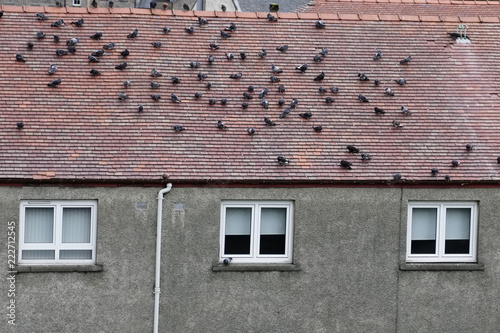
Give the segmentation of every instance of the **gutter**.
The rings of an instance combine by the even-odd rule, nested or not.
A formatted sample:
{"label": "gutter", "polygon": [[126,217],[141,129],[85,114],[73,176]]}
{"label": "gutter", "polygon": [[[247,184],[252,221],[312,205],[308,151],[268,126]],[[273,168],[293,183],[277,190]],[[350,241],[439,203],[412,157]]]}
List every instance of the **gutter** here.
{"label": "gutter", "polygon": [[158,333],[159,311],[160,287],[161,256],[162,224],[162,219],[163,203],[164,195],[170,191],[172,187],[172,183],[168,183],[166,187],[158,192],[158,196],[157,198],[158,202],[157,215],[157,228],[156,251],[156,256],[155,279],[155,285],[154,292],[155,296],[154,309],[154,333]]}

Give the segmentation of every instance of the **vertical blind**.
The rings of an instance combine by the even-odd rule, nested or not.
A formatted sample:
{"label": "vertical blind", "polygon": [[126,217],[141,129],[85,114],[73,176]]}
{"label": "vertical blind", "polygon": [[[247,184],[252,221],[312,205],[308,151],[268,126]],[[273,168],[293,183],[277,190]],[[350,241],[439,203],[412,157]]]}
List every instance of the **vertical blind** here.
{"label": "vertical blind", "polygon": [[446,225],[445,238],[450,240],[469,239],[470,237],[470,222],[471,208],[446,208]]}
{"label": "vertical blind", "polygon": [[436,240],[437,214],[437,208],[413,208],[412,213],[412,229],[411,240]]}
{"label": "vertical blind", "polygon": [[54,215],[54,208],[26,208],[25,212],[24,241],[26,243],[53,243]]}
{"label": "vertical blind", "polygon": [[87,207],[88,208],[63,208],[62,223],[62,243],[90,243],[91,225],[91,208]]}

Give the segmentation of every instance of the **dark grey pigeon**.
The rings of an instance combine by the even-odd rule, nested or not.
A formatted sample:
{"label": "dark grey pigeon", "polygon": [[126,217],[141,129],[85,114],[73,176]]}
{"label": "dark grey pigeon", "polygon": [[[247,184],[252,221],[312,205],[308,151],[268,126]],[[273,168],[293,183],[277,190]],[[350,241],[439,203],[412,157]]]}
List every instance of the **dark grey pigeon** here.
{"label": "dark grey pigeon", "polygon": [[283,46],[279,46],[276,48],[278,51],[285,52],[288,50],[288,45],[281,45]]}
{"label": "dark grey pigeon", "polygon": [[341,160],[340,164],[341,166],[342,167],[346,169],[352,169],[352,163],[346,160]]}
{"label": "dark grey pigeon", "polygon": [[289,106],[290,110],[291,109],[295,108],[298,104],[299,100],[298,102],[298,99],[293,99]]}
{"label": "dark grey pigeon", "polygon": [[217,101],[216,99],[212,98],[211,98],[208,100],[210,105],[215,105]]}
{"label": "dark grey pigeon", "polygon": [[196,96],[194,97],[198,99],[201,98],[203,94],[200,92],[196,92],[194,96]]}
{"label": "dark grey pigeon", "polygon": [[151,96],[153,100],[158,101],[161,97],[161,95],[157,94],[152,94]]}
{"label": "dark grey pigeon", "polygon": [[261,49],[263,50],[258,54],[260,58],[264,58],[267,54],[266,50],[265,49]]}
{"label": "dark grey pigeon", "polygon": [[76,51],[76,47],[74,46],[68,46],[68,51],[71,53],[75,53]]}
{"label": "dark grey pigeon", "polygon": [[362,102],[369,102],[369,101],[363,94],[359,94],[358,96],[358,100],[360,100]]}
{"label": "dark grey pigeon", "polygon": [[223,30],[228,31],[234,32],[237,28],[236,24],[232,22],[233,23],[229,23],[231,24]]}
{"label": "dark grey pigeon", "polygon": [[211,43],[209,44],[211,49],[214,50],[220,49],[219,48],[219,46],[218,45],[214,43]]}
{"label": "dark grey pigeon", "polygon": [[325,98],[326,103],[333,103],[335,101],[331,96],[330,98],[329,96]]}
{"label": "dark grey pigeon", "polygon": [[57,35],[53,35],[54,41],[55,43],[59,43],[60,41],[60,37]]}
{"label": "dark grey pigeon", "polygon": [[466,144],[466,150],[468,151],[472,151],[473,150],[473,146],[470,144]]}
{"label": "dark grey pigeon", "polygon": [[394,80],[394,81],[400,85],[402,85],[406,84],[406,79],[402,78]]}
{"label": "dark grey pigeon", "polygon": [[402,179],[402,175],[399,173],[397,173],[393,175],[393,179],[396,181],[401,181]]}
{"label": "dark grey pigeon", "polygon": [[171,81],[173,84],[177,84],[181,82],[180,80],[181,79],[176,76],[173,76],[171,77]]}
{"label": "dark grey pigeon", "polygon": [[151,1],[150,4],[150,8],[152,9],[156,8],[157,4],[157,2],[155,1]]}
{"label": "dark grey pigeon", "polygon": [[226,56],[228,60],[233,60],[234,58],[234,54],[230,53],[226,53]]}
{"label": "dark grey pigeon", "polygon": [[374,85],[377,86],[382,82],[378,79],[375,79],[374,81]]}
{"label": "dark grey pigeon", "polygon": [[339,88],[337,87],[332,87],[329,89],[333,92],[331,93],[337,94],[339,92]]}
{"label": "dark grey pigeon", "polygon": [[88,62],[91,63],[98,63],[99,61],[100,60],[96,57],[92,55],[88,55]]}
{"label": "dark grey pigeon", "polygon": [[53,82],[48,83],[48,86],[51,87],[55,87],[61,83],[62,82],[61,78],[58,78],[58,79],[51,81]]}
{"label": "dark grey pigeon", "polygon": [[127,57],[130,53],[128,49],[123,50],[121,53],[120,53],[122,57]]}
{"label": "dark grey pigeon", "polygon": [[138,110],[139,113],[141,113],[145,110],[144,109],[143,105],[139,105]]}
{"label": "dark grey pigeon", "polygon": [[452,160],[451,162],[453,167],[458,167],[460,164],[460,162],[456,160]]}
{"label": "dark grey pigeon", "polygon": [[431,173],[434,177],[435,176],[439,173],[439,169],[435,168],[433,168],[431,169]]}
{"label": "dark grey pigeon", "polygon": [[70,38],[66,43],[67,46],[75,46],[79,41],[79,39],[75,37],[76,38]]}
{"label": "dark grey pigeon", "polygon": [[254,128],[248,128],[247,131],[249,134],[250,135],[254,135],[256,131],[255,130]]}
{"label": "dark grey pigeon", "polygon": [[128,97],[125,93],[121,92],[119,92],[118,96],[119,100],[123,100],[128,98]]}
{"label": "dark grey pigeon", "polygon": [[96,76],[100,75],[101,73],[101,72],[95,69],[91,69],[90,71],[91,75],[95,77]]}
{"label": "dark grey pigeon", "polygon": [[242,77],[242,73],[240,72],[238,73],[232,74],[231,73],[230,78],[235,79],[240,79]]}
{"label": "dark grey pigeon", "polygon": [[285,104],[285,100],[282,98],[281,97],[278,101],[278,105],[281,106]]}
{"label": "dark grey pigeon", "polygon": [[154,46],[152,47],[159,48],[160,48],[162,44],[161,42],[158,41],[150,43]]}
{"label": "dark grey pigeon", "polygon": [[28,49],[33,49],[34,45],[34,43],[32,42],[28,42],[27,45]]}
{"label": "dark grey pigeon", "polygon": [[320,125],[316,126],[313,126],[313,130],[316,132],[321,132],[323,129],[324,128]]}
{"label": "dark grey pigeon", "polygon": [[264,88],[259,95],[259,98],[262,98],[268,94],[269,90],[268,88]]}
{"label": "dark grey pigeon", "polygon": [[320,55],[325,56],[327,55],[329,51],[328,48],[322,48],[320,52],[319,53]]}
{"label": "dark grey pigeon", "polygon": [[193,34],[195,30],[195,28],[193,27],[186,27],[185,30],[188,34]]}
{"label": "dark grey pigeon", "polygon": [[359,80],[362,81],[367,81],[370,79],[363,73],[358,73]]}
{"label": "dark grey pigeon", "polygon": [[208,55],[208,62],[210,63],[214,62],[214,56],[212,55]]}
{"label": "dark grey pigeon", "polygon": [[170,98],[173,102],[177,103],[181,103],[181,100],[173,93],[172,92]]}
{"label": "dark grey pigeon", "polygon": [[226,99],[228,98],[222,98],[221,101],[221,105],[227,105],[228,100]]}
{"label": "dark grey pigeon", "polygon": [[264,97],[263,99],[262,97],[261,104],[265,109],[268,109],[269,105],[269,104],[268,100]]}
{"label": "dark grey pigeon", "polygon": [[250,93],[254,92],[254,88],[255,89],[253,85],[249,85],[247,89],[249,93],[250,91]]}
{"label": "dark grey pigeon", "polygon": [[46,34],[44,32],[40,31],[38,32],[37,33],[37,37],[39,40],[45,38],[46,36]]}
{"label": "dark grey pigeon", "polygon": [[205,79],[207,78],[207,74],[205,74],[200,71],[197,75],[199,80],[200,80],[200,81]]}
{"label": "dark grey pigeon", "polygon": [[313,59],[314,62],[319,62],[323,61],[324,58],[320,55],[315,55]]}
{"label": "dark grey pigeon", "polygon": [[206,84],[206,88],[209,89],[212,87],[212,83],[211,82],[207,82]]}
{"label": "dark grey pigeon", "polygon": [[102,50],[97,50],[92,52],[91,55],[95,57],[100,57],[104,55],[105,53],[105,51],[101,49]]}
{"label": "dark grey pigeon", "polygon": [[273,22],[277,22],[278,19],[274,16],[272,14],[268,13],[267,16],[268,21]]}
{"label": "dark grey pigeon", "polygon": [[374,110],[376,114],[385,114],[385,110],[381,108],[377,107],[375,107]]}
{"label": "dark grey pigeon", "polygon": [[392,123],[394,127],[399,128],[404,126],[401,124],[397,120],[393,120],[393,121]]}
{"label": "dark grey pigeon", "polygon": [[355,146],[351,145],[349,145],[345,148],[347,148],[349,152],[354,154],[355,153],[359,153],[359,149]]}
{"label": "dark grey pigeon", "polygon": [[272,63],[272,68],[271,68],[273,73],[276,74],[282,73],[282,70],[278,67],[273,64]]}
{"label": "dark grey pigeon", "polygon": [[193,68],[199,68],[201,64],[198,62],[190,62],[190,67]]}
{"label": "dark grey pigeon", "polygon": [[158,89],[160,86],[160,84],[154,81],[153,80],[150,84],[151,88],[154,89]]}
{"label": "dark grey pigeon", "polygon": [[47,20],[48,18],[45,14],[41,13],[36,13],[36,16],[38,20]]}
{"label": "dark grey pigeon", "polygon": [[290,112],[291,111],[290,108],[285,108],[280,115],[279,118],[285,118]]}
{"label": "dark grey pigeon", "polygon": [[253,99],[253,96],[246,92],[243,92],[243,95],[244,99],[245,99],[250,100],[248,99]]}
{"label": "dark grey pigeon", "polygon": [[183,4],[183,8],[185,11],[189,11],[190,9],[189,5],[185,3]]}
{"label": "dark grey pigeon", "polygon": [[314,81],[319,81],[323,80],[325,76],[324,72],[322,72],[314,78]]}
{"label": "dark grey pigeon", "polygon": [[98,40],[103,36],[103,33],[101,32],[96,32],[95,34],[90,36],[91,39]]}
{"label": "dark grey pigeon", "polygon": [[289,164],[289,160],[283,156],[278,156],[277,159],[278,162],[281,166]]}
{"label": "dark grey pigeon", "polygon": [[383,51],[377,50],[376,54],[374,55],[373,60],[377,60],[381,59],[383,55],[382,52]]}
{"label": "dark grey pigeon", "polygon": [[280,93],[284,93],[286,90],[284,85],[279,85],[278,90]]}
{"label": "dark grey pigeon", "polygon": [[68,54],[68,51],[67,50],[57,49],[56,51],[56,55],[59,56],[63,56]]}
{"label": "dark grey pigeon", "polygon": [[321,21],[316,21],[315,23],[315,27],[319,29],[322,29],[326,27],[325,23],[324,22],[320,20]]}
{"label": "dark grey pigeon", "polygon": [[198,17],[198,22],[200,26],[208,24],[208,20],[205,19],[201,17]]}
{"label": "dark grey pigeon", "polygon": [[405,106],[401,106],[401,110],[404,115],[410,115],[413,113]]}
{"label": "dark grey pigeon", "polygon": [[314,115],[310,112],[306,112],[304,113],[299,113],[299,116],[305,119],[309,119]]}
{"label": "dark grey pigeon", "polygon": [[241,60],[245,60],[247,56],[246,53],[242,52],[240,52],[240,56]]}
{"label": "dark grey pigeon", "polygon": [[409,56],[400,61],[400,64],[406,64],[412,60],[412,58],[413,57]]}
{"label": "dark grey pigeon", "polygon": [[26,62],[26,60],[22,54],[16,54],[16,61],[22,62]]}
{"label": "dark grey pigeon", "polygon": [[249,103],[245,102],[244,101],[241,105],[243,109],[246,109],[249,105]]}
{"label": "dark grey pigeon", "polygon": [[170,32],[171,28],[167,27],[169,26],[165,26],[163,27],[163,31],[166,35],[166,33]]}
{"label": "dark grey pigeon", "polygon": [[163,75],[155,69],[152,69],[151,72],[151,76],[156,77],[160,77]]}
{"label": "dark grey pigeon", "polygon": [[227,127],[221,120],[218,120],[217,123],[217,128],[224,130],[228,128]]}
{"label": "dark grey pigeon", "polygon": [[298,66],[294,69],[299,70],[302,72],[305,72],[307,70],[308,66],[307,64],[303,64],[303,65]]}
{"label": "dark grey pigeon", "polygon": [[108,50],[113,50],[115,45],[114,43],[110,42],[103,46],[103,49]]}
{"label": "dark grey pigeon", "polygon": [[225,39],[231,37],[231,34],[226,32],[222,30],[220,30],[220,34],[223,39]]}
{"label": "dark grey pigeon", "polygon": [[324,87],[319,87],[318,90],[320,94],[323,94],[327,92],[327,89],[323,88]]}
{"label": "dark grey pigeon", "polygon": [[82,27],[84,22],[84,19],[82,18],[75,21],[72,21],[71,24],[75,25],[77,27]]}
{"label": "dark grey pigeon", "polygon": [[370,154],[366,153],[361,153],[361,158],[363,161],[370,160],[372,159]]}
{"label": "dark grey pigeon", "polygon": [[50,66],[48,70],[48,74],[54,74],[57,70],[58,69],[57,65],[53,64],[50,64]]}
{"label": "dark grey pigeon", "polygon": [[129,80],[127,80],[123,82],[124,87],[127,88],[132,85],[132,82]]}
{"label": "dark grey pigeon", "polygon": [[180,132],[186,130],[186,128],[180,125],[177,125],[177,124],[173,126],[173,128],[176,132]]}
{"label": "dark grey pigeon", "polygon": [[56,21],[52,23],[51,22],[51,27],[62,27],[60,26],[64,25],[64,21],[63,19],[59,19],[61,20]]}
{"label": "dark grey pigeon", "polygon": [[18,130],[19,128],[19,130],[23,128],[24,128],[24,123],[22,122],[17,122],[16,126]]}
{"label": "dark grey pigeon", "polygon": [[264,117],[264,120],[266,124],[266,126],[274,126],[277,124],[274,122],[270,119],[266,117]]}
{"label": "dark grey pigeon", "polygon": [[385,88],[385,94],[390,96],[394,96],[395,95],[393,91],[391,91],[393,90],[389,88]]}
{"label": "dark grey pigeon", "polygon": [[271,75],[270,80],[270,81],[274,83],[282,81],[279,79],[281,78],[276,77],[275,75]]}
{"label": "dark grey pigeon", "polygon": [[225,5],[223,3],[221,6],[221,10],[224,12],[226,12],[227,9]]}

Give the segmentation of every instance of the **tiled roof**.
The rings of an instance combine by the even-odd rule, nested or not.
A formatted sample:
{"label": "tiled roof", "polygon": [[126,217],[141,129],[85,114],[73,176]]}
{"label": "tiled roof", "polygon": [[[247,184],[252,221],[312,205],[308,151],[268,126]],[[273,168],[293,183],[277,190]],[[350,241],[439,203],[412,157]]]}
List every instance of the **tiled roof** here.
{"label": "tiled roof", "polygon": [[[314,28],[319,14],[281,13],[277,22],[268,22],[265,13],[192,12],[134,9],[90,9],[15,7],[3,6],[4,14],[0,21],[0,181],[156,181],[166,174],[171,181],[256,182],[292,182],[373,183],[391,181],[394,173],[401,173],[404,179],[415,182],[444,183],[444,174],[450,174],[452,183],[481,182],[498,182],[500,167],[496,160],[500,153],[500,82],[499,13],[492,10],[488,16],[450,16],[340,15],[320,14],[326,25],[325,29]],[[472,44],[457,44],[447,35],[465,21]],[[109,42],[115,42],[115,51],[106,51],[97,64],[88,63],[87,56]],[[76,53],[58,57],[54,50],[66,48],[65,42],[72,37],[79,37]],[[248,109],[242,109],[243,95],[249,85],[256,86]],[[221,39],[219,31],[233,22],[238,26],[231,38]],[[271,83],[271,63],[283,68],[279,83]],[[294,97],[300,102],[287,118],[278,117]],[[360,155],[347,152],[346,145],[354,145],[373,159],[362,162]],[[267,86],[270,109],[263,109],[257,96]],[[316,63],[311,60],[324,46],[330,50],[324,61]],[[339,87],[339,94],[317,92],[320,87]],[[278,154],[290,159],[289,165],[280,166],[277,161]],[[293,67],[307,62],[310,68],[302,74]],[[208,24],[199,28],[195,14],[208,19]],[[49,18],[46,22],[37,20],[35,13],[44,11]],[[339,165],[342,159],[352,162],[352,170],[346,170]],[[60,76],[62,83],[55,89],[46,85]],[[66,25],[57,29],[49,24],[63,18]],[[50,64],[57,64],[59,70],[52,76],[47,73]],[[101,41],[88,38],[98,30],[104,33]],[[305,111],[314,113],[310,121],[297,116]],[[102,71],[102,75],[93,78],[89,72],[92,67]],[[165,75],[155,80],[150,74],[153,68]],[[273,119],[278,126],[265,126],[264,116]],[[223,131],[216,127],[217,120],[222,120],[229,127]],[[69,23],[81,18],[85,21],[81,29]],[[358,72],[366,73],[371,81],[358,81]],[[312,80],[322,71],[327,75],[321,83]],[[376,50],[383,50],[383,59],[372,60]],[[408,117],[401,113],[402,104],[414,113]],[[162,84],[158,90],[152,90],[149,83],[154,80]],[[375,115],[374,106],[386,109],[385,115]],[[131,55],[124,60],[119,53],[127,47]],[[183,103],[174,103],[168,97],[176,93]],[[243,72],[240,80],[229,79],[229,74]],[[399,62],[409,54],[413,60],[405,66]],[[123,71],[113,68],[123,61],[129,64]],[[178,133],[172,129],[176,123],[188,129]],[[15,61],[16,52],[24,55],[26,63]],[[199,70],[209,76],[204,82],[197,79]],[[365,94],[371,102],[361,103],[357,94]],[[190,61],[201,62],[200,69],[189,68]],[[404,77],[408,83],[401,87],[393,81]],[[36,40],[38,30],[47,33],[46,39]],[[386,87],[394,89],[395,97],[383,94]],[[135,39],[126,37],[136,27],[139,32]],[[174,85],[169,81],[172,76],[180,77],[181,83]],[[312,125],[323,125],[322,133],[313,132]],[[125,92],[129,98],[122,101],[118,99],[118,92]],[[208,45],[213,41],[221,47],[213,52]],[[276,46],[289,45],[285,53],[277,51]],[[235,60],[228,61],[224,53],[235,53]],[[211,65],[206,61],[209,54],[214,54],[215,62]],[[266,48],[268,55],[262,59],[256,54]],[[161,94],[160,101],[153,101],[150,94]],[[405,127],[393,128],[393,120],[399,121]],[[460,160],[461,166],[452,167],[451,159]],[[277,106],[281,96],[287,101],[284,107]],[[441,170],[437,176],[430,175],[432,167]],[[195,32],[190,35],[183,29],[195,26]],[[330,105],[324,101],[328,95],[336,100]],[[246,132],[249,127],[255,128],[256,134],[251,136]],[[61,42],[54,43],[52,34],[60,35]],[[24,129],[16,129],[16,122],[24,121]],[[240,51],[248,53],[245,61],[239,58]],[[196,91],[204,93],[200,100],[193,97]],[[133,81],[129,88],[122,87],[125,80]],[[277,92],[280,83],[287,89],[284,93]],[[228,98],[228,105],[220,105],[221,98]],[[209,105],[209,98],[217,98],[217,104]],[[161,40],[161,49],[150,44]],[[136,112],[139,105],[144,105],[144,113]],[[465,150],[466,144],[474,145],[472,151]],[[214,84],[210,90],[204,88],[207,82]],[[373,85],[374,79],[382,80],[379,86]],[[164,25],[172,29],[164,35]],[[34,42],[32,51],[25,45]]]}

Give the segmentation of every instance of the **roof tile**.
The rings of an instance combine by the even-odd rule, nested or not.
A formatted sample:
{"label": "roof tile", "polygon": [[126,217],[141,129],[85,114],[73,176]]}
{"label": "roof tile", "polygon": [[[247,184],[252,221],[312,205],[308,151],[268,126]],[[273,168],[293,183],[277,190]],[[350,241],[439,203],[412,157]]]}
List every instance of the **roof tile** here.
{"label": "roof tile", "polygon": [[343,14],[339,13],[339,19],[342,20],[351,21],[355,21],[360,20],[359,14]]}
{"label": "roof tile", "polygon": [[378,21],[380,20],[379,15],[371,14],[359,14],[359,18],[364,21]]}
{"label": "roof tile", "polygon": [[499,23],[500,21],[499,17],[495,16],[480,16],[480,18],[481,22],[486,23]]}

